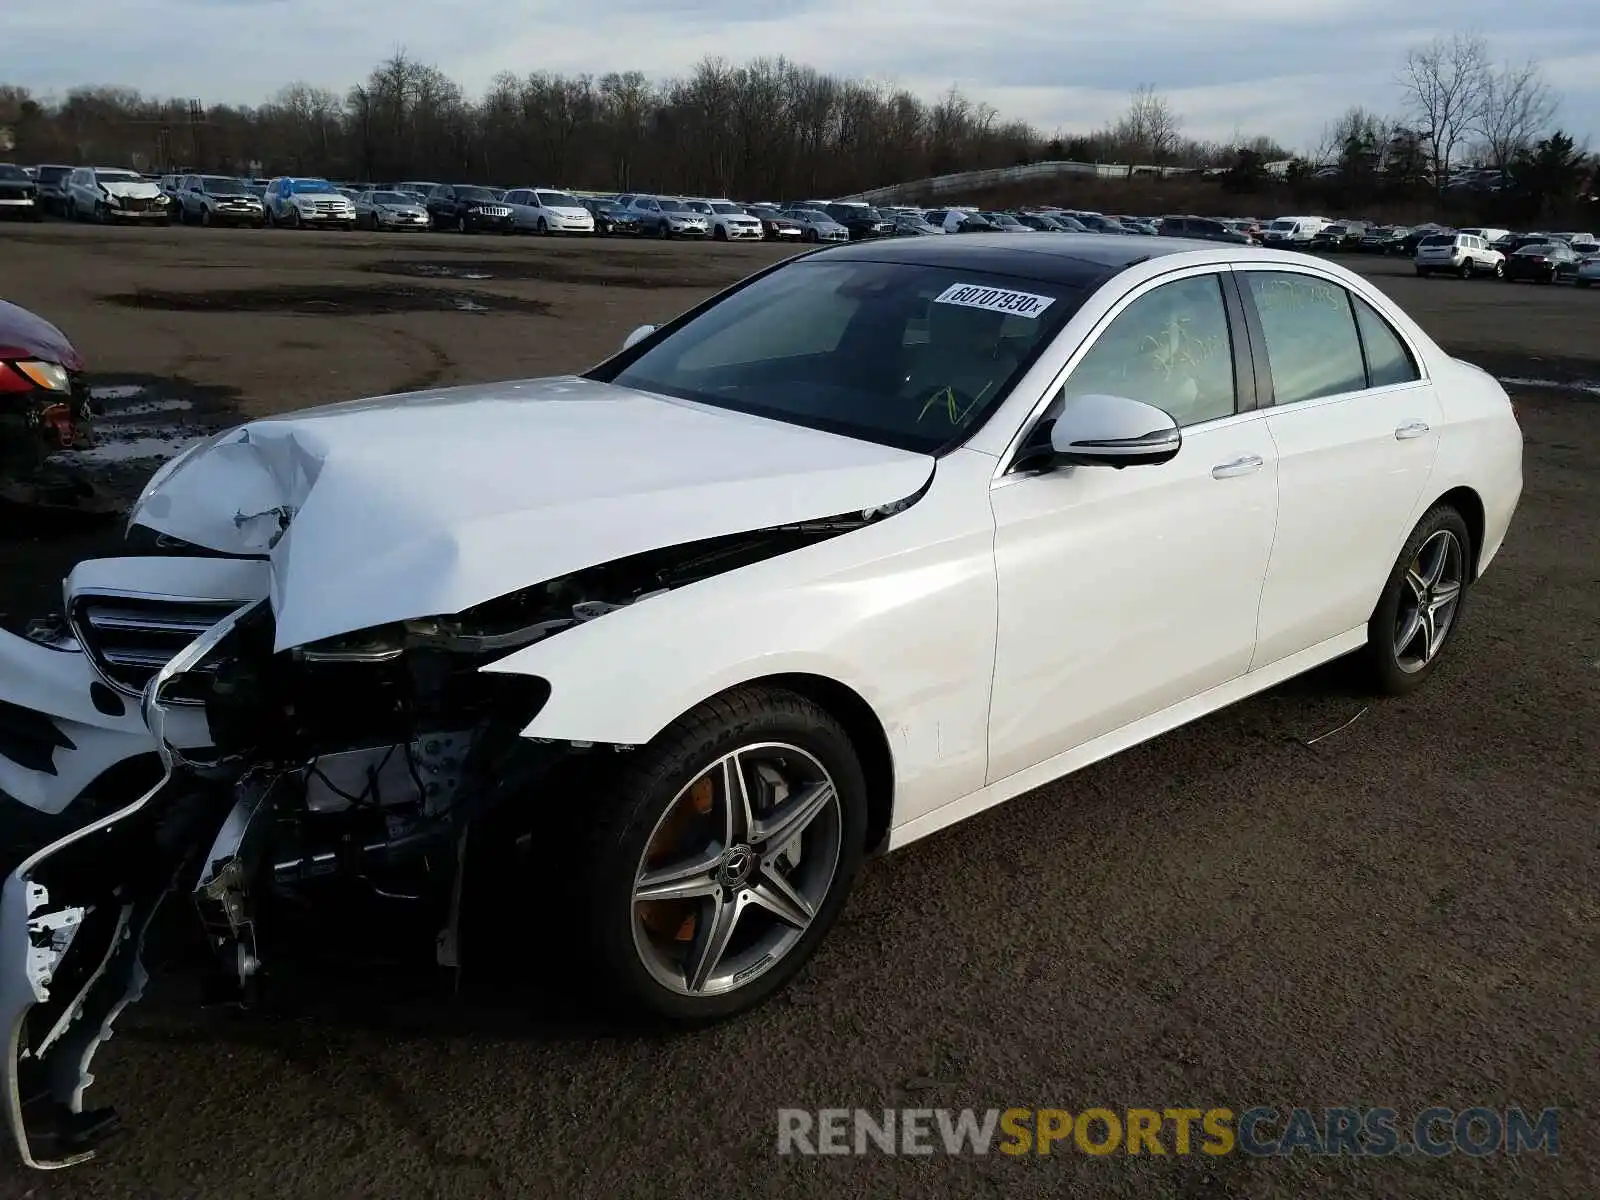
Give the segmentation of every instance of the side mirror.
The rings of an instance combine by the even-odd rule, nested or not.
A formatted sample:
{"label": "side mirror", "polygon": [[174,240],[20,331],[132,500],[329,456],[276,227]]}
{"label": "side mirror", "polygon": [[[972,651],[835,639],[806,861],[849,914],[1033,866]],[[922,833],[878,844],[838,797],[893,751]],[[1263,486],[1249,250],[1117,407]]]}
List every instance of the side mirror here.
{"label": "side mirror", "polygon": [[659,326],[647,324],[636,328],[627,336],[622,346],[623,351],[629,349],[654,332]]}
{"label": "side mirror", "polygon": [[1050,446],[1056,463],[1066,465],[1126,467],[1167,463],[1179,453],[1182,445],[1182,433],[1171,415],[1155,406],[1117,395],[1089,394],[1068,402],[1050,430]]}

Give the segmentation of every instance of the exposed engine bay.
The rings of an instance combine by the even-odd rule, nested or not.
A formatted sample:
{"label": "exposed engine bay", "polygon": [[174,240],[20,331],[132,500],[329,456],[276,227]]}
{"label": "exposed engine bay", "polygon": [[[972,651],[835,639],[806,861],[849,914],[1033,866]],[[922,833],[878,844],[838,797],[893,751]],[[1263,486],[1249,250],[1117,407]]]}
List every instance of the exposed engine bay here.
{"label": "exposed engine bay", "polygon": [[[74,804],[50,826],[55,839],[10,862],[0,917],[0,1021],[11,1033],[6,1080],[12,1131],[28,1165],[46,1167],[81,1162],[115,1124],[114,1113],[84,1107],[91,1058],[124,1005],[139,998],[147,981],[140,951],[158,908],[193,906],[225,996],[247,1004],[271,976],[278,915],[317,911],[327,888],[354,889],[407,904],[433,932],[434,959],[443,969],[472,970],[461,954],[463,865],[469,830],[481,816],[511,802],[538,803],[540,782],[556,764],[626,749],[530,739],[522,734],[550,694],[544,679],[481,669],[513,651],[669,591],[861,528],[909,506],[907,501],[836,517],[723,536],[630,556],[554,579],[453,615],[411,619],[275,652],[275,619],[269,598],[185,600],[182,620],[148,595],[107,596],[102,590],[71,606],[65,622],[37,622],[29,636],[58,653],[82,652],[98,671],[96,704],[113,690],[134,703],[155,739],[162,777],[132,802]],[[175,723],[202,713],[210,734],[202,746],[171,736]],[[168,538],[148,551],[169,557],[207,552]]]}

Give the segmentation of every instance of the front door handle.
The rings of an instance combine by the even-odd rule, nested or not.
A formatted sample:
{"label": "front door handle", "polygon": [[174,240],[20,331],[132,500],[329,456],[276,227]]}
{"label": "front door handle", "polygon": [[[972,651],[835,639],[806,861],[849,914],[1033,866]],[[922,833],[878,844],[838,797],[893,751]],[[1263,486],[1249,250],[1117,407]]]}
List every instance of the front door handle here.
{"label": "front door handle", "polygon": [[1257,455],[1247,455],[1213,467],[1211,473],[1214,479],[1224,479],[1236,477],[1251,473],[1261,468],[1264,464],[1263,458]]}
{"label": "front door handle", "polygon": [[1396,440],[1408,440],[1423,436],[1429,432],[1430,428],[1427,423],[1420,421],[1412,421],[1400,425],[1395,431]]}

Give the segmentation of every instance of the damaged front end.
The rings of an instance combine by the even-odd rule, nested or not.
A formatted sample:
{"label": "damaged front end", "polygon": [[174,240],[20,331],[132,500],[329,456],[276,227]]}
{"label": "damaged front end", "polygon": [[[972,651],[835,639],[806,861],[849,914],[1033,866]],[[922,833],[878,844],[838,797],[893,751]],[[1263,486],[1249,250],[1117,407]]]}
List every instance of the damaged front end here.
{"label": "damaged front end", "polygon": [[[222,601],[219,596],[257,594],[265,562],[185,559],[185,579],[209,578],[210,601],[135,599],[85,587],[71,594],[70,621],[105,682],[135,695],[159,753],[163,777],[131,804],[99,817],[28,855],[6,880],[0,904],[0,1027],[9,1033],[5,1108],[24,1162],[37,1168],[66,1166],[87,1158],[114,1123],[111,1112],[84,1107],[91,1058],[123,1007],[142,993],[146,977],[139,952],[165,897],[194,907],[227,998],[249,1000],[301,920],[315,924],[353,894],[401,904],[428,935],[437,964],[458,969],[464,857],[469,829],[512,799],[535,802],[550,768],[595,749],[522,737],[550,694],[544,679],[483,670],[518,649],[654,596],[858,529],[904,509],[911,499],[883,507],[700,540],[614,559],[448,615],[403,620],[283,649],[270,600]],[[201,713],[208,732],[201,746],[190,728]]]}
{"label": "damaged front end", "polygon": [[140,959],[144,936],[157,909],[192,856],[194,840],[215,800],[201,784],[210,768],[174,749],[165,737],[163,700],[166,690],[211,654],[253,606],[239,609],[181,651],[152,678],[142,698],[142,712],[157,741],[163,769],[161,779],[131,803],[32,853],[6,878],[0,898],[0,1026],[6,1037],[4,1101],[9,1124],[24,1163],[34,1167],[64,1167],[91,1157],[93,1145],[113,1127],[111,1112],[84,1110],[83,1093],[93,1080],[87,1067],[121,1009],[140,996],[147,979]]}

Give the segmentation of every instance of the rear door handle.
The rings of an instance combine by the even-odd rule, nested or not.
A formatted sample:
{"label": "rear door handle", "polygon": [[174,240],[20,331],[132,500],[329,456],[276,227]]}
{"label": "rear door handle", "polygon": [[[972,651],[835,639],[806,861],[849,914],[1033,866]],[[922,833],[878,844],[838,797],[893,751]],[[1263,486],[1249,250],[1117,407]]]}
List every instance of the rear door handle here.
{"label": "rear door handle", "polygon": [[1261,468],[1264,464],[1263,458],[1257,455],[1247,455],[1213,467],[1211,473],[1214,479],[1225,479],[1249,474]]}
{"label": "rear door handle", "polygon": [[1395,431],[1396,440],[1408,440],[1423,436],[1429,432],[1430,428],[1427,423],[1420,421],[1412,421],[1400,425]]}

